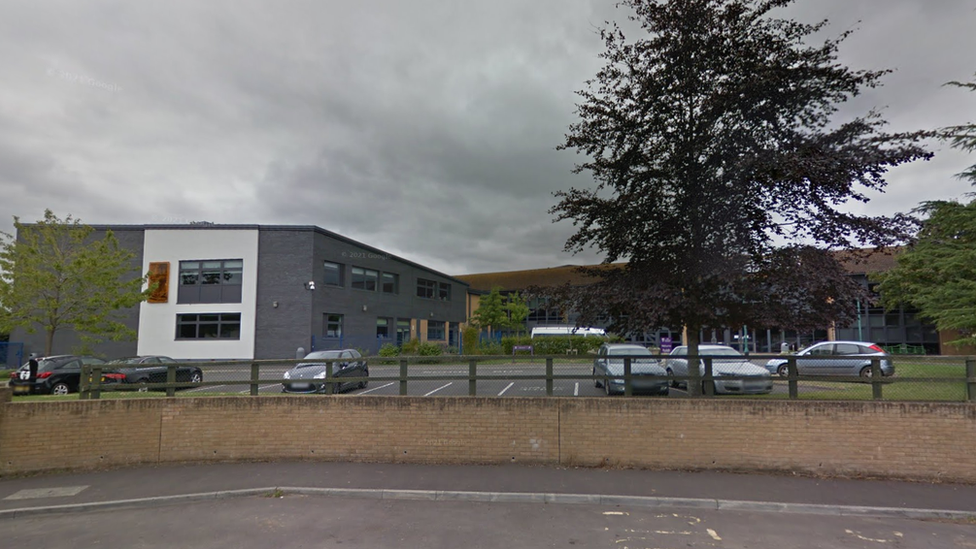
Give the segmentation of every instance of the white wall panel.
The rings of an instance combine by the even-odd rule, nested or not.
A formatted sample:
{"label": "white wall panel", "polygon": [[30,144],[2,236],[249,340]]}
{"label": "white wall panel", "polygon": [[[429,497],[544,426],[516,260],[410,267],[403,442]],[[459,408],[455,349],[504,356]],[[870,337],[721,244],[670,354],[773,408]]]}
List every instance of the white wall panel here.
{"label": "white wall panel", "polygon": [[[183,229],[179,230],[146,229],[143,258],[143,272],[148,272],[150,262],[170,262],[168,303],[142,303],[139,320],[138,355],[163,355],[181,359],[251,359],[254,355],[258,254],[258,230]],[[179,261],[243,259],[242,303],[178,304]],[[176,340],[176,314],[225,313],[241,313],[241,327],[240,340],[211,339]]]}

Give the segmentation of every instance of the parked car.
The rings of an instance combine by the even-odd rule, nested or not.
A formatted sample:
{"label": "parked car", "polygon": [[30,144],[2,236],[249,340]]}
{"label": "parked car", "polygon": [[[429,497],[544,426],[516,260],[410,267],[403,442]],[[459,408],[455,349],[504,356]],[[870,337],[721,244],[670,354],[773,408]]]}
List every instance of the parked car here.
{"label": "parked car", "polygon": [[[167,377],[168,365],[180,362],[169,357],[163,356],[137,356],[114,359],[108,363],[113,369],[113,373],[108,373],[103,376],[106,382],[116,382],[133,384],[150,383],[166,383]],[[203,374],[200,367],[183,364],[176,367],[176,382],[202,383],[203,379]]]}
{"label": "parked car", "polygon": [[[798,373],[802,375],[842,375],[868,377],[872,376],[871,360],[879,357],[882,376],[894,376],[895,369],[889,354],[876,344],[856,341],[828,341],[814,344],[795,354]],[[778,358],[767,361],[766,367],[768,371],[784,377],[788,375],[787,359]]]}
{"label": "parked car", "polygon": [[[625,379],[617,376],[624,376],[625,357],[631,357],[631,385],[633,393],[653,393],[663,395],[669,394],[669,386],[665,370],[651,352],[643,346],[631,344],[603,344],[599,349],[597,357],[594,361],[593,372],[594,385],[598,388],[602,387],[608,396],[614,394],[623,393],[625,389]],[[646,376],[657,376],[661,379],[646,379]]]}
{"label": "parked car", "polygon": [[38,366],[36,376],[32,380],[30,369],[30,362],[26,363],[17,370],[12,372],[8,385],[12,387],[13,395],[36,394],[44,394],[65,395],[79,390],[81,372],[83,365],[104,365],[105,361],[94,357],[71,355],[56,355],[37,359]]}
{"label": "parked car", "polygon": [[[772,392],[773,382],[770,373],[764,367],[753,364],[740,352],[732,347],[720,345],[700,345],[698,355],[712,357],[712,372],[714,377],[733,376],[744,378],[728,380],[716,379],[714,385],[716,394],[766,394]],[[679,346],[672,350],[665,366],[667,374],[672,377],[689,376],[688,358],[688,346]],[[687,381],[672,381],[672,387],[687,386]],[[699,375],[705,375],[705,361],[701,360],[699,366]]]}
{"label": "parked car", "polygon": [[332,384],[332,392],[336,393],[353,388],[366,388],[367,380],[348,382],[343,382],[341,378],[358,377],[364,378],[369,376],[367,363],[356,349],[339,350],[319,351],[310,353],[303,359],[313,361],[299,363],[296,367],[284,373],[284,378],[288,380],[301,380],[283,384],[283,392],[296,393],[323,393],[328,391],[328,384],[324,381],[327,373],[327,363],[332,362],[332,378],[340,378]]}

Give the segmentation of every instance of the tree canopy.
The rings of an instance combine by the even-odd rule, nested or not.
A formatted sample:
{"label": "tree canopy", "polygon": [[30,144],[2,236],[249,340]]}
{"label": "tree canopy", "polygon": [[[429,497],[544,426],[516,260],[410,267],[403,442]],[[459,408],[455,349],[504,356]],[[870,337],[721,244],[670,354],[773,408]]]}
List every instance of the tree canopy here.
{"label": "tree canopy", "polygon": [[135,254],[121,248],[111,230],[101,238],[93,237],[94,229],[69,216],[62,220],[46,209],[44,219],[33,224],[25,224],[14,218],[17,237],[0,233],[0,322],[0,331],[21,327],[30,332],[42,329],[46,335],[44,354],[53,353],[55,333],[65,328],[72,328],[77,332],[86,346],[108,338],[114,339],[135,338],[135,332],[118,320],[119,311],[136,305],[147,298],[148,293],[141,288],[145,280],[132,265]]}
{"label": "tree canopy", "polygon": [[621,26],[610,22],[599,33],[605,44],[604,66],[579,94],[578,117],[560,147],[584,156],[574,171],[592,175],[597,187],[556,192],[559,203],[550,210],[556,221],[569,220],[578,228],[565,245],[573,253],[593,246],[604,253],[604,263],[627,260],[621,269],[586,269],[595,282],[583,288],[565,286],[551,292],[564,306],[578,311],[582,326],[608,320],[613,331],[623,334],[665,327],[687,326],[692,352],[697,351],[699,328],[755,324],[793,328],[812,328],[855,319],[854,300],[863,295],[831,250],[854,250],[867,246],[882,247],[906,241],[914,229],[911,215],[871,216],[853,214],[845,207],[851,202],[868,202],[868,192],[884,190],[887,170],[931,155],[918,145],[925,132],[887,133],[880,113],[873,111],[841,120],[837,108],[867,88],[877,87],[888,70],[851,70],[837,60],[838,49],[849,32],[811,46],[827,21],[810,24],[774,17],[773,11],[791,4],[792,0],[623,0],[621,4],[646,36],[628,40]]}
{"label": "tree canopy", "polygon": [[[879,287],[884,304],[890,307],[907,304],[917,308],[922,316],[934,322],[939,330],[953,332],[958,336],[948,343],[959,345],[976,345],[976,198],[966,204],[956,201],[931,201],[923,203],[916,211],[926,217],[916,239],[897,259],[897,266],[889,272],[878,275]],[[976,124],[971,123],[944,128],[938,133],[954,147],[969,152],[976,152]],[[958,175],[976,185],[976,163]],[[947,84],[976,91],[976,81],[969,83],[951,82]]]}

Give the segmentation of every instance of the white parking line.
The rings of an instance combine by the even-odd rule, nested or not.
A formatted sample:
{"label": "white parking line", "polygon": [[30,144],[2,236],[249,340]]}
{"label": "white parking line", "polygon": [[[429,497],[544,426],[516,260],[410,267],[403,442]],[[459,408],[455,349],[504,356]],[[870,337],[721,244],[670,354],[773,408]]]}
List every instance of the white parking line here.
{"label": "white parking line", "polygon": [[390,382],[385,385],[379,386],[356,394],[361,394],[359,395],[370,393],[370,392],[385,388],[395,384],[397,382]]}
{"label": "white parking line", "polygon": [[577,381],[575,384],[574,392],[574,396],[579,396],[579,384]]}
{"label": "white parking line", "polygon": [[512,382],[502,390],[497,396],[501,396],[509,389],[514,385],[514,382]]}
{"label": "white parking line", "polygon": [[451,382],[428,393],[424,395],[425,397],[437,392],[453,384]]}
{"label": "white parking line", "polygon": [[[274,384],[261,386],[258,387],[258,391],[274,387],[280,387],[281,385],[279,382],[278,384]],[[248,390],[240,391],[239,394],[248,394],[250,393],[250,389],[246,389]]]}

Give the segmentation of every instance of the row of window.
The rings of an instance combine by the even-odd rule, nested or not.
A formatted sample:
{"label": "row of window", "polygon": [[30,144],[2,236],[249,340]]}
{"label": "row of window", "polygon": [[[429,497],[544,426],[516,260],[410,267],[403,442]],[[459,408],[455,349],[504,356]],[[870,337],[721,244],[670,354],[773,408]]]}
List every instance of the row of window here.
{"label": "row of window", "polygon": [[[395,327],[395,335],[398,341],[410,338],[410,320],[398,319],[394,323],[392,319],[380,317],[376,319],[376,337],[392,338],[391,329]],[[342,338],[344,315],[325,312],[323,334],[327,338]],[[446,340],[446,321],[429,320],[427,324],[427,340]]]}
{"label": "row of window", "polygon": [[[350,270],[351,277],[350,286],[355,289],[393,294],[400,294],[399,274],[360,267],[352,266]],[[451,284],[418,278],[416,293],[417,297],[447,301],[451,301]],[[343,264],[325,261],[324,266],[324,285],[342,287],[345,283],[344,276],[345,268]]]}

